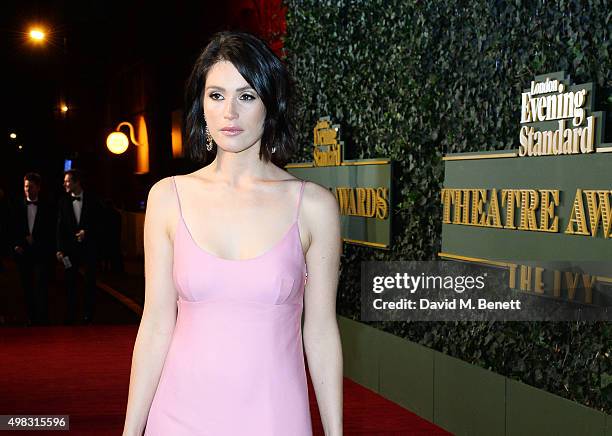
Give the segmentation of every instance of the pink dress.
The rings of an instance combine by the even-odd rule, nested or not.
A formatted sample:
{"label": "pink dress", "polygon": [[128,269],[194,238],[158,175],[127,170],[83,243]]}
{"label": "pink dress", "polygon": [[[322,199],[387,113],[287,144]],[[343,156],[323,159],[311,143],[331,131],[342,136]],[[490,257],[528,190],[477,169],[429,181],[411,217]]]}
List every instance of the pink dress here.
{"label": "pink dress", "polygon": [[303,296],[307,273],[298,227],[298,213],[304,187],[303,180],[296,204],[295,220],[282,239],[266,252],[254,258],[239,260],[224,259],[202,249],[196,244],[183,218],[176,182],[173,178],[179,206],[180,218],[175,232],[173,278],[179,295],[177,320],[171,343],[147,420],[144,436],[247,436],[312,436],[307,382],[302,344],[301,316],[303,309]]}

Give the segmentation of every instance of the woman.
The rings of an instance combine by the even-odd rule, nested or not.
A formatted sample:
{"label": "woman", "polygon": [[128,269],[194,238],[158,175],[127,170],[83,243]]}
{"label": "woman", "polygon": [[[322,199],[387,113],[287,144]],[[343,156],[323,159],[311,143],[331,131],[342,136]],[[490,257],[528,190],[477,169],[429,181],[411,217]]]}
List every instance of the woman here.
{"label": "woman", "polygon": [[342,435],[342,355],[335,310],[341,244],[339,212],[336,198],[325,187],[293,177],[273,162],[284,162],[296,148],[290,117],[290,78],[283,64],[263,42],[249,33],[223,32],[216,34],[198,58],[188,81],[186,128],[191,155],[203,163],[211,153],[214,161],[191,174],[161,179],[149,191],[144,231],[146,294],[143,314],[134,348],[124,435],[168,436],[195,435],[299,436],[312,434],[302,341],[301,316],[304,312],[303,343],[326,435]]}

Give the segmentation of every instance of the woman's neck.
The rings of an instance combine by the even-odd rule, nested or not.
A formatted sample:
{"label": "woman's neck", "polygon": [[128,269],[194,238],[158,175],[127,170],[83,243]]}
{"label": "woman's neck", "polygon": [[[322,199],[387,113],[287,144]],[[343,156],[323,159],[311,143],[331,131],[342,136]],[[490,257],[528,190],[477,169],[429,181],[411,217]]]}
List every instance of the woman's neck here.
{"label": "woman's neck", "polygon": [[265,163],[259,159],[258,154],[254,156],[244,154],[252,149],[258,153],[258,149],[252,147],[239,153],[219,152],[211,164],[207,166],[205,171],[210,177],[231,187],[248,185],[257,180],[264,180],[271,178],[271,167],[272,163]]}

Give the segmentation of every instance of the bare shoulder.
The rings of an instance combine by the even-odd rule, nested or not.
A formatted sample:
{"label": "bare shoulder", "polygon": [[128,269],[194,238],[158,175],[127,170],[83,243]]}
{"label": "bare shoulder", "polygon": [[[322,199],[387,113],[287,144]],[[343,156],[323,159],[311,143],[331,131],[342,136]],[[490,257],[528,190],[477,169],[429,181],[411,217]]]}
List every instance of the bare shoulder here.
{"label": "bare shoulder", "polygon": [[161,179],[152,185],[149,191],[148,196],[147,207],[147,211],[149,210],[149,206],[159,206],[161,207],[171,201],[174,194],[174,190],[172,177],[169,176]]}
{"label": "bare shoulder", "polygon": [[306,181],[303,194],[302,203],[303,214],[306,216],[306,223],[312,240],[315,232],[325,228],[329,229],[330,227],[335,229],[339,227],[340,217],[339,205],[335,195],[327,188],[315,182]]}
{"label": "bare shoulder", "polygon": [[147,200],[146,211],[146,219],[156,222],[158,227],[160,225],[166,229],[170,228],[169,224],[171,220],[171,215],[176,207],[172,207],[176,202],[172,177],[165,177],[153,184],[149,191]]}
{"label": "bare shoulder", "polygon": [[303,196],[303,201],[309,204],[309,209],[313,209],[317,212],[328,213],[335,213],[338,208],[338,203],[334,194],[327,188],[315,182],[309,181],[305,181]]}

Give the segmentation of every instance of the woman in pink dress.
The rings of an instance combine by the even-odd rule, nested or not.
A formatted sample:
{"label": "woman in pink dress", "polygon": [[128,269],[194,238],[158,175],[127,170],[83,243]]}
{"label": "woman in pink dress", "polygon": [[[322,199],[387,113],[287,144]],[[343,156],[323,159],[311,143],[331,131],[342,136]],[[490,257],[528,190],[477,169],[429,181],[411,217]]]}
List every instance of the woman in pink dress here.
{"label": "woman in pink dress", "polygon": [[190,155],[204,166],[193,173],[165,178],[154,184],[149,193],[144,228],[145,260],[145,304],[133,354],[124,436],[311,436],[312,432],[305,364],[306,358],[326,436],[342,435],[342,351],[335,310],[341,246],[339,207],[336,198],[326,187],[296,178],[282,168],[297,147],[291,117],[291,80],[284,65],[260,38],[242,32],[223,32],[216,34],[198,58],[187,84],[185,126]]}

